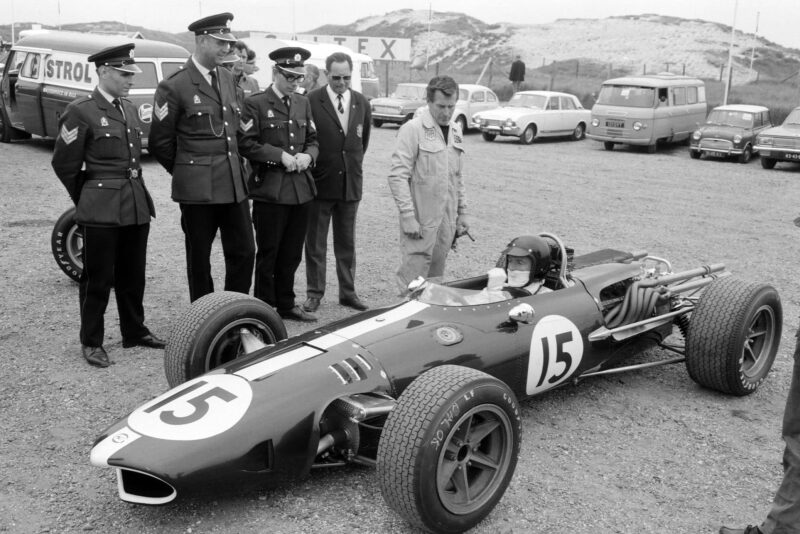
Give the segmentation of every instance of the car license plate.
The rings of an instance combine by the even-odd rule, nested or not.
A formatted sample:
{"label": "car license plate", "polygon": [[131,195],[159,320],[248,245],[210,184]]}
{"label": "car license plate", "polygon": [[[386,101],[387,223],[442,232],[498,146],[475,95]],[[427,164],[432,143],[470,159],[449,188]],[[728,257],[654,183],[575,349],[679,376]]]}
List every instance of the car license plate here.
{"label": "car license plate", "polygon": [[498,132],[502,131],[501,130],[501,128],[497,126],[488,126],[484,128],[485,131]]}
{"label": "car license plate", "polygon": [[726,157],[728,154],[726,152],[711,150],[707,150],[705,154],[718,157]]}
{"label": "car license plate", "polygon": [[800,154],[792,153],[784,153],[783,158],[789,160],[800,160]]}
{"label": "car license plate", "polygon": [[624,121],[618,120],[606,120],[605,125],[609,128],[624,128]]}

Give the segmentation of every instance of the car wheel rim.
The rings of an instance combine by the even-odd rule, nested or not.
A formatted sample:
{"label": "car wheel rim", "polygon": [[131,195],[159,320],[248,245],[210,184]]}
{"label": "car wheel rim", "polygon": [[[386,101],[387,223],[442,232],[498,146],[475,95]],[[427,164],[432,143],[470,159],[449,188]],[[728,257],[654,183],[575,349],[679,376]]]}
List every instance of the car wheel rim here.
{"label": "car wheel rim", "polygon": [[529,127],[525,132],[525,141],[529,143],[533,140],[534,135],[532,130]]}
{"label": "car wheel rim", "polygon": [[772,307],[765,305],[758,309],[747,329],[740,359],[740,368],[745,377],[749,379],[757,379],[763,372],[764,368],[770,364],[769,359],[775,340],[775,317]]}
{"label": "car wheel rim", "polygon": [[244,318],[232,322],[219,331],[210,344],[206,356],[205,372],[244,355],[244,349],[240,337],[240,329],[246,329],[257,338],[268,345],[276,343],[277,339],[271,329],[262,321],[252,318]]}
{"label": "car wheel rim", "polygon": [[495,494],[505,477],[511,460],[513,439],[512,424],[507,414],[500,408],[494,405],[481,405],[473,408],[461,416],[452,426],[438,459],[437,468],[437,493],[442,504],[451,514],[462,515],[472,513],[487,503]]}
{"label": "car wheel rim", "polygon": [[574,133],[574,138],[577,140],[581,139],[581,138],[583,134],[583,127],[579,125],[575,128]]}
{"label": "car wheel rim", "polygon": [[83,267],[83,234],[78,225],[74,225],[68,230],[65,242],[66,252],[69,259],[74,265],[82,269]]}

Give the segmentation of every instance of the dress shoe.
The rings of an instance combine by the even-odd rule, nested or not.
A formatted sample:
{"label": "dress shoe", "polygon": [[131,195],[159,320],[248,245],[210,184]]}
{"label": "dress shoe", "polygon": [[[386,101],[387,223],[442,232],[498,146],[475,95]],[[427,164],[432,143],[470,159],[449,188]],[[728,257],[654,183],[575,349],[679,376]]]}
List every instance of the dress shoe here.
{"label": "dress shoe", "polygon": [[106,352],[102,346],[98,347],[94,347],[82,345],[82,353],[87,362],[94,366],[106,368],[113,363],[110,361]]}
{"label": "dress shoe", "polygon": [[285,319],[295,320],[305,322],[316,322],[318,317],[304,310],[301,306],[296,305],[292,308],[287,310],[277,310],[280,316]]}
{"label": "dress shoe", "polygon": [[320,305],[320,298],[314,297],[308,297],[303,305],[303,309],[308,312],[312,312],[312,313],[317,311]]}
{"label": "dress shoe", "polygon": [[140,346],[158,349],[164,349],[166,344],[165,341],[157,337],[153,333],[149,333],[139,338],[133,339],[123,339],[122,344],[123,348],[130,348],[136,346]]}
{"label": "dress shoe", "polygon": [[749,525],[743,529],[734,529],[726,527],[721,527],[718,534],[761,534],[760,529],[756,526]]}
{"label": "dress shoe", "polygon": [[349,307],[358,311],[364,311],[368,309],[368,306],[361,301],[357,296],[353,296],[346,298],[340,298],[339,303],[344,306]]}

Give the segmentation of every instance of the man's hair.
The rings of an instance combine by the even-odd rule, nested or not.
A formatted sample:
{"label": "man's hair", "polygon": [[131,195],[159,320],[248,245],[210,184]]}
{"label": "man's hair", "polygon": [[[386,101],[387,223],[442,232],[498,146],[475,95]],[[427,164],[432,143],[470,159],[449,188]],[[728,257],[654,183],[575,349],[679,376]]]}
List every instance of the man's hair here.
{"label": "man's hair", "polygon": [[306,63],[304,66],[308,74],[315,79],[319,79],[319,69],[317,66],[310,63]]}
{"label": "man's hair", "polygon": [[248,48],[247,51],[247,61],[252,61],[254,60],[256,56],[256,52],[253,50]]}
{"label": "man's hair", "polygon": [[426,88],[426,96],[428,102],[433,102],[435,98],[435,93],[438,89],[445,97],[450,97],[455,94],[458,94],[459,87],[455,80],[449,76],[436,76],[430,80]]}
{"label": "man's hair", "polygon": [[241,41],[236,41],[235,45],[234,43],[234,48],[238,51],[240,51],[245,50],[249,52],[249,48],[245,42]]}
{"label": "man's hair", "polygon": [[353,66],[352,59],[348,54],[341,52],[336,52],[326,57],[326,69],[329,73],[334,62],[347,62],[352,72]]}

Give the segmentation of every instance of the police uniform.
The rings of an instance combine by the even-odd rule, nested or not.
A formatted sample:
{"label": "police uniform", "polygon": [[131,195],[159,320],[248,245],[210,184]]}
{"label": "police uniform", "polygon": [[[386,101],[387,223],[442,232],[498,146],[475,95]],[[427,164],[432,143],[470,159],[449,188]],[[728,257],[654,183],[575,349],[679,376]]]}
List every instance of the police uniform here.
{"label": "police uniform", "polygon": [[[299,172],[288,172],[280,160],[284,151],[292,156],[303,153],[312,157],[312,166],[319,152],[310,106],[305,96],[293,94],[279,96],[274,84],[263,92],[257,93],[246,100],[239,128],[239,142],[242,153],[255,169],[249,184],[250,196],[253,200],[253,222],[255,227],[257,247],[254,295],[273,306],[286,318],[299,318],[298,313],[305,320],[316,320],[297,309],[293,287],[295,273],[301,260],[307,225],[309,203],[314,198],[316,191],[310,168]],[[304,74],[303,61],[309,57],[309,52],[301,48],[285,47],[272,52],[269,57],[276,62],[276,67],[294,74]],[[281,96],[288,96],[290,104],[288,109]]]}
{"label": "police uniform", "polygon": [[[83,267],[79,292],[81,324],[80,337],[86,359],[95,365],[105,366],[110,363],[102,347],[104,336],[104,315],[112,285],[114,285],[124,345],[128,346],[148,337],[155,339],[144,324],[143,297],[145,285],[146,250],[150,219],[155,216],[155,209],[142,177],[140,164],[142,131],[139,125],[137,109],[128,99],[117,98],[121,111],[97,87],[91,95],[76,100],[69,104],[61,118],[51,165],[76,205],[76,219],[83,231]],[[141,72],[133,58],[133,43],[106,49],[89,57],[98,67],[107,66],[126,72]],[[102,349],[89,355],[87,348]]]}
{"label": "police uniform", "polygon": [[[254,255],[254,246],[247,197],[246,171],[237,148],[236,128],[240,118],[240,107],[232,74],[225,68],[211,69],[218,79],[218,91],[208,82],[193,56],[183,67],[159,83],[154,99],[153,120],[149,137],[149,151],[172,176],[172,199],[181,205],[181,223],[185,236],[186,257],[190,296],[192,301],[214,290],[210,265],[210,253],[215,234],[220,231],[226,269],[225,290],[248,293],[251,283]],[[236,42],[228,26],[233,17],[229,12],[200,19],[188,27],[198,35],[208,35],[221,40]]]}

